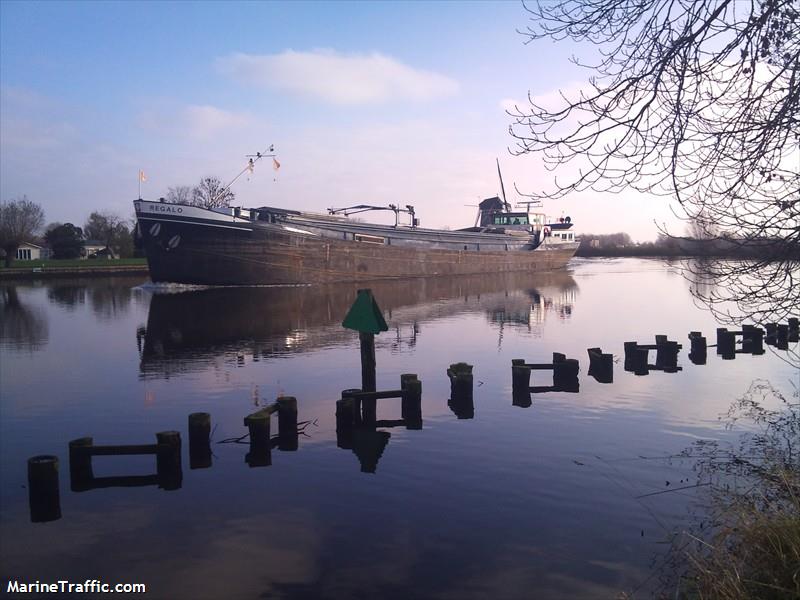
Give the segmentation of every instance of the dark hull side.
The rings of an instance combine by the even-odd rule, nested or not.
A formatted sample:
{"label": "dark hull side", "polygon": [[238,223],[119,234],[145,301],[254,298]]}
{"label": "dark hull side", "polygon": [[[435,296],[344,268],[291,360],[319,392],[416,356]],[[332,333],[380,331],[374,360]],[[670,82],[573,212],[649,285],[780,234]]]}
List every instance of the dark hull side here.
{"label": "dark hull side", "polygon": [[[551,249],[493,251],[433,249],[424,244],[397,246],[367,243],[294,233],[278,226],[254,224],[215,227],[177,220],[160,221],[155,218],[140,218],[143,243],[148,260],[151,277],[154,282],[211,285],[310,284],[416,277],[494,273],[547,271],[563,267],[576,251],[577,243]],[[157,234],[153,234],[153,224],[158,222]]]}

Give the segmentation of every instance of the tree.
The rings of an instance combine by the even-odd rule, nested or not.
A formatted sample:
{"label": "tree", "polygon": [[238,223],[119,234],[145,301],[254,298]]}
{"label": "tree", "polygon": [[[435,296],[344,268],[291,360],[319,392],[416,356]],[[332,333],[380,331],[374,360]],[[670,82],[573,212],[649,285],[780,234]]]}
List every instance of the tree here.
{"label": "tree", "polygon": [[48,231],[45,235],[45,239],[53,253],[53,257],[57,259],[74,259],[80,256],[83,245],[83,233],[81,228],[77,227],[70,223],[66,223]]}
{"label": "tree", "polygon": [[120,217],[114,214],[106,212],[92,212],[83,229],[86,238],[102,241],[113,256],[130,256],[132,252],[132,235],[124,220]]}
{"label": "tree", "polygon": [[166,198],[165,197],[166,202],[174,204],[191,204],[193,195],[193,188],[190,186],[177,186],[168,188],[168,192]]}
{"label": "tree", "polygon": [[29,200],[24,194],[21,198],[4,203],[0,203],[0,246],[5,252],[5,266],[10,267],[19,247],[23,243],[33,241],[35,235],[44,223],[44,211],[39,205]]}
{"label": "tree", "polygon": [[201,181],[192,191],[192,196],[191,205],[207,208],[212,208],[227,207],[235,198],[234,193],[223,186],[220,180],[215,177],[204,177]]}
{"label": "tree", "polygon": [[[668,195],[676,200],[680,217],[692,222],[708,238],[722,237],[747,243],[756,238],[769,241],[768,260],[747,269],[746,280],[763,271],[752,296],[743,280],[742,295],[732,298],[744,313],[766,314],[750,300],[777,295],[785,307],[800,304],[800,288],[794,280],[800,259],[800,0],[755,0],[749,3],[732,0],[561,0],[528,8],[533,24],[523,33],[529,41],[547,38],[596,44],[601,52],[594,64],[573,60],[593,73],[584,89],[573,96],[563,93],[558,107],[547,107],[530,97],[530,107],[512,110],[510,132],[517,144],[514,153],[540,153],[549,169],[572,170],[550,189],[531,194],[539,198],[557,198],[585,189],[619,192],[629,188],[653,194]],[[737,271],[719,267],[724,279],[738,276]],[[781,308],[775,316],[786,316]]]}

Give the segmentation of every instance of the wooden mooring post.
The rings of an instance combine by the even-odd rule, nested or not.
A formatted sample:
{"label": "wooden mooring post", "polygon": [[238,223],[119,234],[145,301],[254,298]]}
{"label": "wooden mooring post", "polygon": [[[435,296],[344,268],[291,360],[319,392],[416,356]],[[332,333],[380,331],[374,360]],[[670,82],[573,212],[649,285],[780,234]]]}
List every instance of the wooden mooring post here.
{"label": "wooden mooring post", "polygon": [[787,325],[787,338],[788,342],[794,343],[800,341],[800,319],[796,317],[788,318]]}
{"label": "wooden mooring post", "polygon": [[[737,354],[744,354],[759,355],[764,354],[765,351],[763,347],[765,332],[764,330],[754,326],[745,324],[740,331],[730,331],[725,328],[717,328],[717,354],[721,356],[723,360],[733,360]],[[741,336],[741,348],[737,350],[736,345],[737,341],[736,336]]]}
{"label": "wooden mooring post", "polygon": [[[164,431],[156,434],[157,444],[127,445],[111,445],[97,446],[93,444],[93,438],[85,437],[69,441],[70,473],[71,488],[75,493],[94,489],[112,487],[130,487],[154,485],[168,491],[179,489],[182,485],[181,442],[180,432],[175,431]],[[92,468],[92,456],[120,456],[122,455],[156,455],[156,475],[95,477]]]}
{"label": "wooden mooring post", "polygon": [[28,459],[27,466],[29,505],[31,522],[35,523],[55,521],[61,518],[59,482],[59,462],[58,457],[51,455],[38,455]]}
{"label": "wooden mooring post", "polygon": [[297,430],[298,414],[296,397],[280,396],[274,402],[258,411],[244,417],[244,426],[248,427],[250,444],[249,451],[245,457],[245,462],[251,467],[260,467],[272,465],[271,451],[274,444],[271,435],[271,417],[272,413],[278,413],[278,436],[276,442],[278,449],[282,451],[294,451],[298,449],[299,438]]}
{"label": "wooden mooring post", "polygon": [[603,353],[600,347],[587,349],[590,363],[589,366],[588,375],[593,377],[600,383],[613,383],[613,355],[609,353]]}
{"label": "wooden mooring post", "polygon": [[690,349],[689,358],[692,363],[696,365],[705,365],[707,361],[707,341],[700,331],[693,331],[688,334],[688,338],[690,341]]}
{"label": "wooden mooring post", "polygon": [[190,469],[202,469],[211,467],[212,463],[212,455],[210,443],[211,423],[211,417],[209,413],[203,412],[191,413],[188,418]]}
{"label": "wooden mooring post", "polygon": [[[516,406],[528,406],[529,394],[555,391],[560,392],[569,392],[574,393],[579,391],[578,375],[579,371],[579,361],[575,359],[567,359],[563,353],[553,352],[553,363],[526,363],[524,359],[512,359],[512,403]],[[549,386],[530,386],[530,376],[532,370],[553,370],[553,384]]]}
{"label": "wooden mooring post", "polygon": [[450,381],[451,389],[450,397],[448,401],[448,405],[455,415],[460,419],[469,419],[474,418],[473,383],[473,366],[464,362],[452,363],[446,371],[446,373]]}
{"label": "wooden mooring post", "polygon": [[[421,399],[422,385],[416,374],[401,374],[401,386],[400,390],[366,391],[359,389],[346,389],[341,392],[341,400],[337,402],[337,431],[342,434],[344,444],[350,437],[348,428],[357,427],[367,427],[403,425],[408,429],[422,429]],[[377,400],[397,398],[401,399],[401,420],[397,422],[378,422],[377,417]]]}
{"label": "wooden mooring post", "polygon": [[[668,373],[675,373],[683,369],[677,365],[678,357],[682,345],[674,341],[669,341],[665,335],[655,335],[656,344],[640,344],[634,341],[624,343],[625,360],[624,367],[625,371],[632,372],[639,376],[649,375],[650,370],[658,370]],[[656,360],[654,365],[649,363],[649,350],[656,350]]]}

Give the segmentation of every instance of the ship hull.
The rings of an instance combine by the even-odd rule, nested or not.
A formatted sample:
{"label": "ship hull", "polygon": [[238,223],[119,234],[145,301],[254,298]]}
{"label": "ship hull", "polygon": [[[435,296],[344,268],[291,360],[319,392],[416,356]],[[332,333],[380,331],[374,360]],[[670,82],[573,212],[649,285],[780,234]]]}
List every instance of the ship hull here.
{"label": "ship hull", "polygon": [[232,217],[222,222],[208,211],[186,207],[181,214],[156,212],[158,204],[141,202],[136,203],[139,229],[153,282],[216,285],[309,284],[421,277],[472,275],[484,273],[531,272],[546,271],[562,268],[574,254],[578,243],[543,245],[533,249],[517,236],[486,236],[429,230],[396,229],[360,224],[316,222],[306,217],[266,223]]}

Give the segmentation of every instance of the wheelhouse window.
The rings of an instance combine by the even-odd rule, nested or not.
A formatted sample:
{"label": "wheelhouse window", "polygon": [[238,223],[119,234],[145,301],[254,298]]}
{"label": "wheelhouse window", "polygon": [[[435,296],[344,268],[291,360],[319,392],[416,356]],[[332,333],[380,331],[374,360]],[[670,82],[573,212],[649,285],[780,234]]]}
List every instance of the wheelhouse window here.
{"label": "wheelhouse window", "polygon": [[527,214],[523,213],[519,214],[513,213],[505,213],[501,214],[497,214],[493,216],[493,225],[528,225],[529,223]]}

